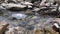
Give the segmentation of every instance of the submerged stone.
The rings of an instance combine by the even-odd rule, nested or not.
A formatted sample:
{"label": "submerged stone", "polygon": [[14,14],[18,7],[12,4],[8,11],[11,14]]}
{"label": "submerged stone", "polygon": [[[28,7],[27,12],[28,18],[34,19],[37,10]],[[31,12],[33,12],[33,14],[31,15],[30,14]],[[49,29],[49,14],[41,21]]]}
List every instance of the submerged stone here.
{"label": "submerged stone", "polygon": [[27,15],[19,13],[15,14],[12,14],[12,17],[17,19],[21,19],[26,18]]}
{"label": "submerged stone", "polygon": [[28,30],[33,30],[34,28],[33,24],[32,26],[31,24],[28,28]]}

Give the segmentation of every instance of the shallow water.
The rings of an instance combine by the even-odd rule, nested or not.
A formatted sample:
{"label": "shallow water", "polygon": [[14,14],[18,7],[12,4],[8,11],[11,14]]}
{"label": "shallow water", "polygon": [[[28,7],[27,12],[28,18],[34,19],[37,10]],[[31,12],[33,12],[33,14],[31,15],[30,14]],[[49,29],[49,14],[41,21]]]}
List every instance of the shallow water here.
{"label": "shallow water", "polygon": [[[17,12],[7,11],[8,10],[5,11],[3,16],[0,16],[0,21],[5,20],[11,25],[10,27],[18,26],[18,24],[20,21],[19,20],[15,21],[10,19],[10,16],[15,13],[23,13],[24,14],[26,12],[22,11],[18,12],[17,10]],[[30,20],[34,21],[35,20],[37,19],[38,22],[39,19],[39,22],[43,23],[41,24],[48,23],[50,22],[46,20],[48,20],[54,18],[50,16],[47,16],[45,17],[41,15],[37,17],[40,17],[38,18],[34,19],[34,20],[30,18],[28,18],[25,22],[27,22],[27,20],[29,21]],[[23,21],[22,20],[22,22],[23,22]],[[46,23],[46,21],[47,21],[47,22]],[[26,24],[26,25],[27,25],[28,24]],[[36,22],[36,21],[35,21],[35,22]]]}

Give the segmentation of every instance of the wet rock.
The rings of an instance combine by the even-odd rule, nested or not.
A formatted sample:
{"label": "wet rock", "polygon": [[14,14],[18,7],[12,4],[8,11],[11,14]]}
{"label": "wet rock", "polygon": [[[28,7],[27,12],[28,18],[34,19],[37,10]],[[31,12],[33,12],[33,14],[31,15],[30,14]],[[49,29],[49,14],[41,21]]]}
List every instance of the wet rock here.
{"label": "wet rock", "polygon": [[17,0],[18,3],[25,1],[23,0]]}
{"label": "wet rock", "polygon": [[3,4],[5,0],[0,0],[0,5],[2,2]]}
{"label": "wet rock", "polygon": [[5,32],[8,28],[6,28],[10,25],[4,20],[0,23],[0,34],[4,34]]}
{"label": "wet rock", "polygon": [[8,3],[16,3],[16,0],[7,0]]}
{"label": "wet rock", "polygon": [[23,9],[27,7],[25,5],[17,4],[10,3],[8,4],[3,4],[5,3],[1,4],[3,6],[7,9],[13,11],[23,10],[25,10]]}
{"label": "wet rock", "polygon": [[38,13],[42,14],[46,14],[50,12],[48,10],[51,8],[47,7],[49,8],[45,7],[41,7],[40,10],[41,11]]}
{"label": "wet rock", "polygon": [[59,21],[60,23],[60,18],[55,18],[51,21],[54,22],[56,22],[60,24]]}
{"label": "wet rock", "polygon": [[34,5],[32,3],[28,2],[24,1],[26,2],[21,2],[21,4],[26,5]]}
{"label": "wet rock", "polygon": [[0,15],[1,16],[3,16],[3,12],[1,10]]}
{"label": "wet rock", "polygon": [[40,11],[41,9],[40,14],[44,14],[56,16],[59,14],[59,11],[57,11],[57,7],[44,7],[46,8],[42,7],[41,7]]}
{"label": "wet rock", "polygon": [[45,0],[41,2],[40,6],[44,6],[46,1],[47,0]]}
{"label": "wet rock", "polygon": [[13,11],[20,11],[25,10],[25,8],[13,7],[9,8],[8,9],[8,10]]}
{"label": "wet rock", "polygon": [[59,25],[56,21],[56,23],[54,23],[52,29],[53,27],[53,30],[60,33],[60,25],[59,27],[60,23]]}
{"label": "wet rock", "polygon": [[6,34],[25,34],[25,29],[21,27],[17,26],[17,27],[8,28],[10,29],[4,33]]}
{"label": "wet rock", "polygon": [[5,32],[9,24],[6,24],[4,25],[3,26],[0,30],[0,34],[6,33]]}
{"label": "wet rock", "polygon": [[50,6],[50,4],[51,3],[47,2],[47,0],[43,0],[40,5],[41,6]]}
{"label": "wet rock", "polygon": [[6,8],[5,8],[2,6],[0,6],[0,16],[3,16],[4,13]]}
{"label": "wet rock", "polygon": [[50,3],[46,3],[45,6],[50,6]]}
{"label": "wet rock", "polygon": [[23,2],[23,0],[5,0],[5,3],[18,3]]}
{"label": "wet rock", "polygon": [[7,9],[1,5],[0,6],[0,10]]}
{"label": "wet rock", "polygon": [[24,21],[23,22],[19,22],[18,26],[19,24],[19,26],[24,27],[26,26],[28,22]]}
{"label": "wet rock", "polygon": [[39,0],[32,0],[31,3],[33,3]]}
{"label": "wet rock", "polygon": [[49,6],[48,8],[46,7],[41,7],[40,10],[47,11],[45,10],[49,10]]}
{"label": "wet rock", "polygon": [[33,7],[28,5],[28,9],[33,9]]}
{"label": "wet rock", "polygon": [[50,11],[54,12],[52,11],[57,11],[57,7],[51,7],[54,8]]}
{"label": "wet rock", "polygon": [[52,23],[52,28],[55,32],[59,32],[60,34],[60,26],[58,25],[60,25],[59,21],[60,23],[60,18],[54,18],[51,23]]}
{"label": "wet rock", "polygon": [[39,23],[39,20],[40,18],[36,16],[33,16],[28,24],[29,25],[35,25]]}
{"label": "wet rock", "polygon": [[22,1],[24,0],[5,0],[5,3],[17,3]]}
{"label": "wet rock", "polygon": [[59,10],[60,13],[60,5],[58,10]]}
{"label": "wet rock", "polygon": [[51,6],[58,6],[58,3],[57,2],[53,2],[52,4],[51,2]]}
{"label": "wet rock", "polygon": [[31,2],[33,0],[25,0],[23,1]]}
{"label": "wet rock", "polygon": [[28,30],[33,30],[34,28],[33,24],[32,26],[31,24],[28,28]]}
{"label": "wet rock", "polygon": [[36,12],[40,10],[40,8],[34,8],[34,9],[32,10]]}
{"label": "wet rock", "polygon": [[27,15],[19,13],[15,14],[11,14],[13,15],[10,17],[17,19],[23,19],[27,17]]}
{"label": "wet rock", "polygon": [[31,18],[28,18],[24,21],[20,21],[18,24],[19,26],[26,27],[30,21]]}

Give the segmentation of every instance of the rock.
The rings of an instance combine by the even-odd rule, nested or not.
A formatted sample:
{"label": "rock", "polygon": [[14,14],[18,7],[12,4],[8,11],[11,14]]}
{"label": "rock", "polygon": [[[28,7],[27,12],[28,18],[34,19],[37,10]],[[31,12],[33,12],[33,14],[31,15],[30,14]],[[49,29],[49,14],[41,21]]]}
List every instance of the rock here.
{"label": "rock", "polygon": [[42,10],[38,13],[42,14],[46,14],[49,13],[49,9],[51,9],[46,7],[41,7],[40,10]]}
{"label": "rock", "polygon": [[17,0],[5,0],[5,3],[17,3]]}
{"label": "rock", "polygon": [[59,11],[60,13],[60,5],[58,9]]}
{"label": "rock", "polygon": [[56,28],[60,28],[59,27],[58,23],[54,23],[54,25]]}
{"label": "rock", "polygon": [[8,9],[8,10],[13,11],[20,11],[25,10],[25,8],[13,7],[9,8]]}
{"label": "rock", "polygon": [[57,8],[56,7],[52,7],[55,8],[50,11],[54,12],[52,11],[57,11]]}
{"label": "rock", "polygon": [[58,4],[59,3],[55,2],[50,4],[52,5],[50,6],[56,6],[57,8]]}
{"label": "rock", "polygon": [[58,12],[57,7],[53,6],[54,7],[42,7],[41,6],[40,11],[41,9],[40,14],[42,13],[43,14],[50,15],[57,16],[59,14],[59,10]]}
{"label": "rock", "polygon": [[19,24],[19,26],[24,27],[26,26],[28,22],[24,21],[23,22],[19,22],[18,26]]}
{"label": "rock", "polygon": [[0,5],[0,10],[6,9],[6,8]]}
{"label": "rock", "polygon": [[56,23],[58,22],[55,22],[52,27],[54,31],[59,32],[60,34],[60,25],[59,27],[60,24]]}
{"label": "rock", "polygon": [[41,7],[40,10],[44,10],[44,11],[49,9],[46,7]]}
{"label": "rock", "polygon": [[19,26],[26,27],[30,21],[30,18],[29,18],[24,21],[20,21],[18,24]]}
{"label": "rock", "polygon": [[3,26],[0,30],[0,34],[6,33],[5,32],[9,24],[6,24],[4,25]]}
{"label": "rock", "polygon": [[18,3],[23,2],[23,0],[5,0],[5,3]]}
{"label": "rock", "polygon": [[5,0],[0,0],[0,5],[2,2],[3,4]]}
{"label": "rock", "polygon": [[18,3],[25,1],[23,0],[17,0],[17,2],[20,2]]}
{"label": "rock", "polygon": [[59,21],[60,23],[60,18],[55,18],[51,21],[56,22],[58,22],[60,25]]}
{"label": "rock", "polygon": [[9,30],[4,33],[6,34],[25,34],[25,28],[23,28],[18,26],[16,27],[9,28]]}
{"label": "rock", "polygon": [[4,20],[0,23],[0,34],[4,34],[5,32],[8,28],[6,28],[10,25]]}
{"label": "rock", "polygon": [[30,2],[33,0],[26,0],[24,1]]}
{"label": "rock", "polygon": [[28,28],[28,30],[33,30],[34,28],[34,26],[30,25]]}
{"label": "rock", "polygon": [[3,12],[1,10],[0,12],[0,16],[3,16]]}
{"label": "rock", "polygon": [[41,6],[50,6],[50,4],[51,3],[47,2],[47,0],[43,0],[40,5]]}
{"label": "rock", "polygon": [[50,6],[50,3],[46,3],[45,6]]}
{"label": "rock", "polygon": [[16,0],[7,0],[8,3],[16,3]]}
{"label": "rock", "polygon": [[47,0],[43,0],[40,5],[40,6],[44,6],[46,1]]}
{"label": "rock", "polygon": [[0,6],[0,16],[3,16],[4,13],[6,8],[5,8],[2,6]]}
{"label": "rock", "polygon": [[52,28],[55,32],[59,32],[60,34],[60,25],[59,27],[60,23],[60,18],[55,18],[51,21],[52,25]]}
{"label": "rock", "polygon": [[17,19],[23,19],[27,17],[27,15],[19,13],[15,14],[11,14],[13,15],[10,17]]}
{"label": "rock", "polygon": [[28,5],[28,9],[32,9],[33,7]]}
{"label": "rock", "polygon": [[28,2],[24,1],[26,2],[21,2],[21,4],[26,5],[34,5],[32,3]]}
{"label": "rock", "polygon": [[36,12],[40,10],[40,8],[34,8],[33,11],[37,11]]}
{"label": "rock", "polygon": [[26,5],[16,4],[11,3],[7,4],[4,3],[0,5],[4,6],[6,9],[14,11],[17,10],[24,10],[25,7],[26,9]]}
{"label": "rock", "polygon": [[39,0],[31,0],[31,3],[33,3]]}

